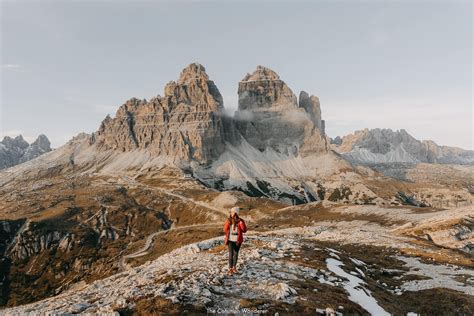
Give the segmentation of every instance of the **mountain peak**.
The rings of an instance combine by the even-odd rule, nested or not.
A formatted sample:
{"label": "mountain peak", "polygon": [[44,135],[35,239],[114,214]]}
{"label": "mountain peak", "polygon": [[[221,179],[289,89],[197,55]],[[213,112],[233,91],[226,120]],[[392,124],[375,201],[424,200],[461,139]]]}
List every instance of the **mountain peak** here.
{"label": "mountain peak", "polygon": [[137,149],[146,150],[154,155],[160,155],[176,160],[188,161],[193,160],[202,163],[206,163],[217,157],[223,151],[224,147],[222,136],[222,125],[220,113],[223,107],[223,98],[215,84],[209,78],[204,67],[197,63],[192,63],[182,70],[178,81],[169,81],[164,88],[164,97],[157,96],[149,101],[132,98],[120,107],[115,118],[108,117],[102,123],[98,131],[91,138],[92,143],[97,142],[98,148],[105,150],[113,149],[125,152]]}
{"label": "mountain peak", "polygon": [[470,164],[474,163],[474,151],[463,150],[459,148],[446,146],[439,146],[433,141],[421,141],[415,138],[404,129],[394,130],[387,128],[381,128],[367,129],[367,128],[343,137],[337,143],[333,141],[334,146],[333,149],[342,154],[351,161],[368,164],[375,163],[412,163],[423,162],[427,163]]}
{"label": "mountain peak", "polygon": [[251,74],[248,73],[242,80],[243,81],[254,81],[273,80],[280,80],[279,76],[276,72],[271,69],[261,65],[258,65],[255,71]]}
{"label": "mountain peak", "polygon": [[52,150],[50,146],[50,141],[45,135],[41,134],[34,142],[30,144],[24,139],[22,135],[19,135],[15,137],[5,136],[3,140],[0,143],[0,164],[0,170],[6,168],[28,161],[37,157],[43,154]]}
{"label": "mountain peak", "polygon": [[181,72],[180,77],[178,81],[179,84],[183,84],[188,82],[191,80],[202,80],[207,81],[209,80],[209,76],[207,75],[205,67],[198,63],[191,63],[191,64],[184,68]]}
{"label": "mountain peak", "polygon": [[45,151],[50,151],[51,149],[50,144],[51,146],[51,144],[47,136],[43,134],[40,134],[37,138],[31,145],[32,146],[39,146],[37,147]]}
{"label": "mountain peak", "polygon": [[13,138],[9,136],[5,136],[2,142],[5,146],[13,148],[13,147],[17,147],[23,149],[27,148],[29,146],[28,142],[26,142],[21,134]]}
{"label": "mountain peak", "polygon": [[280,78],[276,72],[263,66],[259,65],[252,74],[247,74],[239,83],[238,93],[239,95],[239,110],[250,110],[276,108],[282,106],[292,108],[294,109],[298,107],[296,97],[289,87]]}

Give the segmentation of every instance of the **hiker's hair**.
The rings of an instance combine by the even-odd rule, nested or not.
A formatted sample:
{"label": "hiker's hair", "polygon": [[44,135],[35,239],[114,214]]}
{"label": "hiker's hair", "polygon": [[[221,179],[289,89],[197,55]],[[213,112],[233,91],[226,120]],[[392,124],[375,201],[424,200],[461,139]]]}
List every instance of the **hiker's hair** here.
{"label": "hiker's hair", "polygon": [[231,224],[232,224],[236,225],[238,221],[239,217],[239,215],[234,213],[237,217],[234,219],[234,217],[230,215],[229,214],[229,218],[228,218]]}

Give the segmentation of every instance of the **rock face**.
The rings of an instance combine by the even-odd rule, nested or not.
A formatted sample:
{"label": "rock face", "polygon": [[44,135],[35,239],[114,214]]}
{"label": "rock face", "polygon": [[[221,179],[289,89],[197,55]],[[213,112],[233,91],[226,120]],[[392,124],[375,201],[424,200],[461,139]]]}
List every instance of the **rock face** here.
{"label": "rock face", "polygon": [[167,84],[164,90],[164,96],[157,96],[149,101],[132,98],[119,108],[114,118],[107,117],[102,123],[97,133],[93,135],[91,141],[97,144],[100,149],[113,149],[123,151],[129,151],[137,149],[145,149],[156,155],[169,156],[177,160],[193,160],[204,164],[219,156],[224,149],[222,120],[221,115],[223,108],[223,99],[214,82],[210,80],[203,66],[198,64],[192,64],[183,70],[177,82],[172,81]]}
{"label": "rock face", "polygon": [[239,101],[239,111],[250,110],[262,110],[281,106],[282,107],[296,108],[296,97],[291,90],[279,77],[277,73],[270,69],[259,65],[255,71],[251,74],[247,74],[239,83],[238,89]]}
{"label": "rock face", "polygon": [[48,138],[44,135],[39,135],[37,139],[31,144],[29,144],[23,139],[22,135],[20,135],[14,138],[5,135],[4,139],[0,142],[0,169],[4,169],[30,160],[35,158],[47,152],[51,151],[50,142]]}
{"label": "rock face", "polygon": [[444,146],[439,146],[434,142],[429,140],[421,141],[416,139],[403,129],[396,131],[389,129],[365,129],[346,136],[341,139],[337,137],[337,141],[333,141],[333,149],[341,153],[347,158],[355,162],[368,163],[416,163],[420,162],[431,163],[466,164],[474,164],[474,151],[470,150],[464,150],[460,148]]}
{"label": "rock face", "polygon": [[307,92],[301,90],[299,97],[299,107],[303,108],[309,113],[311,120],[320,131],[322,135],[325,135],[325,122],[322,118],[321,113],[320,102],[318,97],[313,95],[309,96]]}
{"label": "rock face", "polygon": [[254,73],[246,75],[239,85],[239,106],[233,118],[223,116],[224,105],[222,97],[214,82],[210,80],[203,66],[198,64],[191,64],[183,70],[177,82],[171,81],[166,85],[163,96],[154,97],[149,101],[132,98],[119,108],[114,118],[106,117],[97,132],[92,135],[91,143],[96,144],[99,150],[112,150],[127,151],[145,149],[154,155],[171,157],[174,161],[195,162],[204,165],[212,163],[225,151],[225,143],[238,144],[245,140],[252,146],[263,152],[268,146],[279,152],[292,154],[327,151],[324,129],[319,102],[316,96],[307,97],[298,104],[297,99],[291,90],[279,77],[275,72],[259,65]]}
{"label": "rock face", "polygon": [[[191,64],[183,70],[178,81],[169,82],[164,89],[164,96],[157,96],[148,101],[133,98],[119,108],[114,118],[106,117],[98,131],[90,137],[90,144],[100,151],[124,152],[143,151],[147,158],[136,159],[130,155],[119,162],[121,166],[131,165],[131,161],[165,161],[186,170],[191,170],[194,177],[211,187],[223,189],[239,189],[256,194],[268,194],[252,188],[260,183],[271,196],[285,198],[300,190],[301,184],[296,180],[297,189],[283,181],[276,183],[272,180],[279,177],[294,179],[303,173],[308,175],[308,164],[317,169],[313,157],[329,152],[318,98],[302,91],[300,102],[292,91],[273,70],[260,66],[251,74],[247,74],[239,84],[238,89],[239,100],[238,109],[232,117],[224,115],[223,99],[215,84],[209,78],[203,66],[196,64]],[[313,162],[305,162],[306,157]]]}
{"label": "rock face", "polygon": [[236,129],[249,144],[263,152],[266,148],[270,147],[280,153],[302,154],[312,151],[317,152],[326,151],[326,142],[322,136],[324,132],[322,128],[321,113],[317,97],[309,97],[306,92],[302,92],[303,98],[298,106],[296,97],[290,88],[279,77],[274,71],[259,65],[252,74],[247,74],[239,84],[238,92],[239,96],[238,110],[234,115]]}
{"label": "rock face", "polygon": [[20,162],[25,162],[29,160],[33,159],[47,152],[51,151],[50,142],[48,138],[44,135],[39,135],[37,139],[31,144],[29,146],[20,160]]}

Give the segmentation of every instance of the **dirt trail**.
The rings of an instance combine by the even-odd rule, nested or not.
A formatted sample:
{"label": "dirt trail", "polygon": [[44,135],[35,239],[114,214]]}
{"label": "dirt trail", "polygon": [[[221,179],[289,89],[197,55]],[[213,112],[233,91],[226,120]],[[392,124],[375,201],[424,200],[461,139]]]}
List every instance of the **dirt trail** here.
{"label": "dirt trail", "polygon": [[120,259],[119,264],[119,269],[122,271],[128,270],[133,267],[126,263],[127,259],[128,259],[141,257],[147,255],[152,247],[155,240],[158,235],[172,231],[177,231],[196,227],[200,227],[200,228],[204,227],[217,226],[222,224],[220,223],[211,223],[207,224],[195,224],[183,226],[173,227],[169,228],[171,229],[164,230],[150,234],[146,239],[144,246],[132,253],[124,256]]}
{"label": "dirt trail", "polygon": [[227,216],[228,215],[227,211],[224,210],[219,208],[216,208],[204,202],[195,200],[173,192],[172,191],[157,187],[150,186],[146,184],[137,181],[127,176],[125,176],[119,177],[129,185],[133,185],[138,186],[145,187],[148,189],[158,191],[164,194],[178,198],[187,202],[189,202],[203,207],[218,213],[223,214]]}

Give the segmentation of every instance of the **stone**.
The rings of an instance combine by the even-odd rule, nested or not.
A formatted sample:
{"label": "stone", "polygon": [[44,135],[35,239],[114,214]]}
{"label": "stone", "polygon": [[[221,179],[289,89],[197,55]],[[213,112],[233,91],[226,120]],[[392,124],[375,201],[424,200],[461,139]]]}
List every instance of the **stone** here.
{"label": "stone", "polygon": [[218,157],[224,150],[222,119],[223,101],[222,97],[214,82],[210,80],[203,66],[194,62],[183,70],[177,82],[172,81],[168,83],[164,89],[164,96],[156,96],[149,101],[133,98],[124,103],[118,110],[114,118],[106,117],[98,130],[91,138],[91,143],[96,144],[100,150],[112,150],[127,151],[146,149],[153,154],[171,157],[175,161],[194,161],[205,164]]}
{"label": "stone", "polygon": [[45,135],[41,134],[42,135],[39,135],[37,139],[30,145],[28,147],[20,160],[20,162],[25,162],[33,159],[39,156],[52,150],[50,146],[51,144],[49,140]]}
{"label": "stone", "polygon": [[321,117],[321,113],[320,102],[318,97],[313,95],[309,96],[307,92],[301,90],[299,97],[299,106],[305,109],[307,113],[309,113],[311,120],[320,131],[322,135],[325,135],[323,121]]}
{"label": "stone", "polygon": [[239,83],[238,93],[239,97],[238,111],[234,113],[235,128],[246,142],[263,152],[269,147],[278,152],[298,156],[301,147],[305,144],[303,152],[307,153],[314,151],[327,151],[326,140],[321,135],[321,116],[319,106],[319,101],[315,96],[303,102],[306,106],[298,106],[297,99],[293,92],[280,78],[276,72],[263,66],[258,66],[252,74],[247,74]]}
{"label": "stone", "polygon": [[351,161],[361,163],[417,163],[421,162],[430,163],[463,164],[474,164],[474,150],[465,150],[456,147],[442,146],[437,145],[435,142],[428,140],[421,141],[416,139],[405,130],[401,129],[396,131],[389,129],[377,129],[366,129],[357,131],[352,134],[334,140],[332,145],[333,149],[342,154]]}
{"label": "stone", "polygon": [[52,150],[50,146],[50,141],[45,135],[41,134],[32,144],[28,144],[24,139],[22,135],[19,135],[14,138],[7,136],[0,142],[0,170],[11,167],[16,165],[33,159],[39,156]]}

